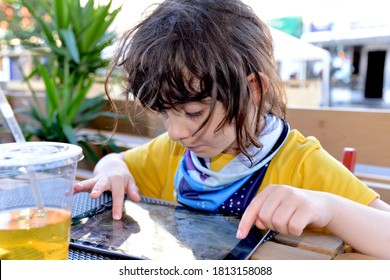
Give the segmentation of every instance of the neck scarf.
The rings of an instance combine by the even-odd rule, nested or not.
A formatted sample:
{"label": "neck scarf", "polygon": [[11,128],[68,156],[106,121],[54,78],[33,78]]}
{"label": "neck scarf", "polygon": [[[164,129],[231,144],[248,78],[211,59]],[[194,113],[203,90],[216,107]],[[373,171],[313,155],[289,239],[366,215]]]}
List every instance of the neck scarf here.
{"label": "neck scarf", "polygon": [[[174,179],[175,189],[179,202],[193,208],[209,211],[215,211],[220,205],[240,188],[251,176],[255,172],[266,165],[273,158],[285,141],[287,137],[289,129],[288,125],[282,120],[272,115],[268,115],[265,129],[260,134],[259,139],[264,146],[260,149],[253,146],[248,149],[249,153],[254,154],[253,165],[245,155],[241,154],[238,155],[218,172],[210,171],[210,162],[208,158],[200,159],[191,151],[187,150],[184,155]],[[282,140],[281,144],[275,146],[284,130],[286,125],[288,131]]]}

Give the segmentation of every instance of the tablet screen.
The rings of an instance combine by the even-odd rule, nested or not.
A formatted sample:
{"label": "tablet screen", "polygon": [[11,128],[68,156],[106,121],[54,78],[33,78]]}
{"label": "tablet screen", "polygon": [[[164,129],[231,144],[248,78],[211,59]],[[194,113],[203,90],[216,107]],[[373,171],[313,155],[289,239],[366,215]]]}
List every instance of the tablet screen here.
{"label": "tablet screen", "polygon": [[226,216],[193,211],[181,206],[167,202],[143,197],[140,202],[132,202],[125,199],[122,220],[112,220],[112,202],[107,203],[72,219],[71,236],[71,246],[80,247],[94,251],[108,253],[120,258],[166,260],[174,260],[207,259],[211,260],[228,259],[248,259],[252,253],[264,240],[268,235],[254,227],[247,238],[240,241],[235,237],[239,221],[239,217]]}

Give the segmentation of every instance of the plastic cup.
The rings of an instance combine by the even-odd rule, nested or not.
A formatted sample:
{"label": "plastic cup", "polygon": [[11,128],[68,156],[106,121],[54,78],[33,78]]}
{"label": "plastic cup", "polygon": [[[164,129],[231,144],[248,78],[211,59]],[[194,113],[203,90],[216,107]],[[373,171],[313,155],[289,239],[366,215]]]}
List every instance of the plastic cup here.
{"label": "plastic cup", "polygon": [[[23,143],[14,143],[0,144],[0,259],[9,259],[13,260],[24,259],[68,259],[69,241],[73,195],[73,187],[78,161],[82,159],[82,149],[76,145],[54,142],[27,142]],[[37,207],[40,203],[41,207]]]}

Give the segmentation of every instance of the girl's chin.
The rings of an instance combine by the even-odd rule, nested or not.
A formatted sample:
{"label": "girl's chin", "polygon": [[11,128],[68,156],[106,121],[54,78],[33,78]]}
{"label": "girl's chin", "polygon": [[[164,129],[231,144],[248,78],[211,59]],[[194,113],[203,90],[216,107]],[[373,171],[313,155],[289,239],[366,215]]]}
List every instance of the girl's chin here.
{"label": "girl's chin", "polygon": [[199,146],[195,147],[188,148],[191,152],[195,153],[198,157],[205,158],[210,158],[214,157],[220,153],[216,151],[215,152],[210,150],[211,149],[206,149],[206,147],[204,146]]}

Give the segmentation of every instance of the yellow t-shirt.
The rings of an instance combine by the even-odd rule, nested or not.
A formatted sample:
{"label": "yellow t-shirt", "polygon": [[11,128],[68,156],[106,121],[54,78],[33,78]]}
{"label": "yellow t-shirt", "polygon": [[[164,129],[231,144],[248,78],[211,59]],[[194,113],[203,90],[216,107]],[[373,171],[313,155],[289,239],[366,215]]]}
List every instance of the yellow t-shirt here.
{"label": "yellow t-shirt", "polygon": [[[305,189],[329,192],[342,196],[366,205],[372,202],[378,195],[355,177],[337,160],[325,151],[315,137],[305,137],[296,130],[292,130],[283,146],[271,161],[259,190],[260,191],[270,184],[282,184]],[[186,149],[178,143],[169,139],[168,134],[164,133],[141,147],[126,151],[125,156],[126,163],[136,182],[142,195],[158,198],[171,201],[176,201],[174,190],[174,176]],[[232,159],[232,155],[222,154],[215,158],[211,159],[211,170],[218,171]]]}

